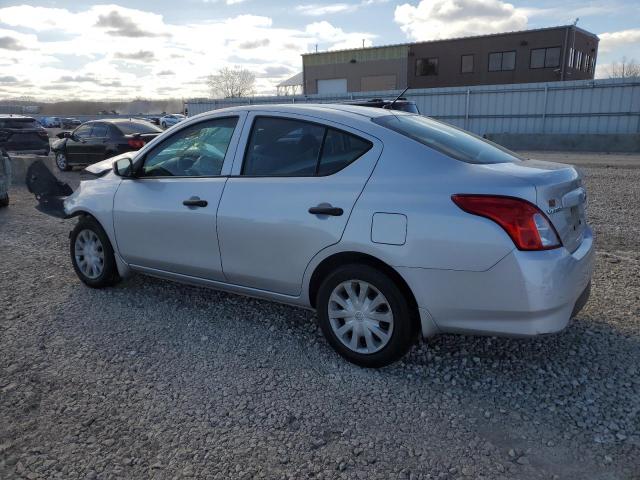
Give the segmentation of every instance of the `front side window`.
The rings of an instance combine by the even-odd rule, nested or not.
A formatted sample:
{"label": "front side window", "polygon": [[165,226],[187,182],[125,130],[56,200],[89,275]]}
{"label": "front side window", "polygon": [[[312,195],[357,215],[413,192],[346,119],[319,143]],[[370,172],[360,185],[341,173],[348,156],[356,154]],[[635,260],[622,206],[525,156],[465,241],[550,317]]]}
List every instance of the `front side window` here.
{"label": "front side window", "polygon": [[370,142],[345,132],[313,123],[291,119],[268,117],[258,117],[254,122],[244,159],[242,175],[247,176],[301,176],[330,175],[344,168],[368,151],[373,146]]}
{"label": "front side window", "polygon": [[474,70],[474,55],[462,55],[461,58],[461,73],[472,73]]}
{"label": "front side window", "polygon": [[416,76],[427,76],[438,75],[438,58],[432,57],[434,58],[424,58],[416,60]]}
{"label": "front side window", "polygon": [[510,71],[515,69],[516,53],[515,51],[509,51],[505,52],[495,52],[489,54],[489,71]]}
{"label": "front side window", "polygon": [[149,153],[145,159],[142,175],[146,177],[191,177],[216,176],[220,175],[229,144],[237,123],[237,116],[227,118],[215,119],[193,125],[177,132]]}
{"label": "front side window", "polygon": [[372,121],[421,143],[452,158],[469,163],[479,164],[512,163],[522,160],[515,154],[493,143],[457,128],[429,118],[417,115],[390,115],[373,118]]}

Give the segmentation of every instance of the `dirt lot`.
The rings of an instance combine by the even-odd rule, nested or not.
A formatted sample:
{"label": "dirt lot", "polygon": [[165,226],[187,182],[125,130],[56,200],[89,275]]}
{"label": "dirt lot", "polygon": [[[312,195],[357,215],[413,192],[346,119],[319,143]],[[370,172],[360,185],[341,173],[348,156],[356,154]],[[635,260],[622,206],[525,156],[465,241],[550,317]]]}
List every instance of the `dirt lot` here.
{"label": "dirt lot", "polygon": [[[597,264],[590,303],[563,334],[530,340],[441,336],[415,347],[405,361],[378,371],[359,369],[341,360],[324,341],[311,312],[257,300],[136,276],[111,289],[98,291],[83,287],[73,272],[68,256],[68,233],[73,223],[40,215],[25,188],[11,189],[12,205],[0,212],[0,478],[248,478],[565,479],[640,479],[640,155],[589,155],[537,154],[539,158],[557,158],[582,165],[590,197],[589,216],[597,236]],[[64,175],[77,182],[77,171]]]}

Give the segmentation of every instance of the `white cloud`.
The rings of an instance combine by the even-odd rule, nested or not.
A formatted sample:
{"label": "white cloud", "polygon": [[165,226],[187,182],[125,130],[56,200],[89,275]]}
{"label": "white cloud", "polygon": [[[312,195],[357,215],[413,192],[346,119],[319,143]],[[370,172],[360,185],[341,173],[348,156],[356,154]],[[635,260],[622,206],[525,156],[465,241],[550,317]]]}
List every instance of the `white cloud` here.
{"label": "white cloud", "polygon": [[429,40],[519,30],[526,28],[528,19],[525,13],[511,4],[498,0],[422,0],[415,6],[407,3],[397,6],[395,10],[394,19],[409,38],[416,40]]}
{"label": "white cloud", "polygon": [[171,23],[160,15],[116,5],[97,5],[74,11],[56,8],[23,6],[0,8],[0,17],[6,28],[0,28],[0,64],[6,77],[12,76],[17,81],[3,82],[0,94],[45,98],[61,98],[71,94],[79,98],[129,98],[141,95],[148,97],[187,97],[208,95],[205,77],[223,67],[238,65],[256,72],[258,93],[273,93],[278,82],[301,69],[301,54],[310,51],[315,44],[320,44],[323,50],[361,46],[363,38],[369,45],[374,35],[366,32],[349,32],[335,27],[329,22],[316,22],[298,29],[276,27],[270,17],[254,15],[241,15],[221,20],[179,24]]}
{"label": "white cloud", "polygon": [[328,4],[324,5],[314,4],[309,4],[299,5],[294,8],[299,13],[303,15],[312,16],[320,16],[354,10],[357,7],[354,5],[350,5],[343,3],[338,3],[334,4]]}
{"label": "white cloud", "polygon": [[600,40],[599,51],[602,53],[606,53],[611,52],[622,47],[633,47],[640,48],[640,28],[631,29],[614,32],[606,32],[599,35]]}

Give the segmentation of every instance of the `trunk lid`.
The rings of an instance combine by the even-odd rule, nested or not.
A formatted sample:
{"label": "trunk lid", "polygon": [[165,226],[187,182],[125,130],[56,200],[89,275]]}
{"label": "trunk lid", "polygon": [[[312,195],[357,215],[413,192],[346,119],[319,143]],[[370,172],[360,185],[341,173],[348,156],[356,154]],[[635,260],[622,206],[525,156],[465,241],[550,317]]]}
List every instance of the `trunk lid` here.
{"label": "trunk lid", "polygon": [[536,188],[536,204],[547,216],[555,228],[564,246],[571,252],[575,251],[582,242],[585,229],[587,225],[586,218],[587,197],[586,192],[582,184],[582,176],[572,165],[536,160],[526,160],[518,163],[504,163],[485,165],[485,168],[508,174],[530,182]]}

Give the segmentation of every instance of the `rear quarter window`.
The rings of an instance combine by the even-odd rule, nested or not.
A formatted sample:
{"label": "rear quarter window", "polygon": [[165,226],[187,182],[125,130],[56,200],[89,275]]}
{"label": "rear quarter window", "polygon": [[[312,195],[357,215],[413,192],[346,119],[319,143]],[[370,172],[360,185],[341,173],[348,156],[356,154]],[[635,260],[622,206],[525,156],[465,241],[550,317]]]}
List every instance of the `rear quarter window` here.
{"label": "rear quarter window", "polygon": [[457,160],[469,163],[478,164],[513,163],[523,160],[517,154],[489,141],[450,125],[419,115],[389,115],[371,119],[373,122],[421,143],[426,146]]}

